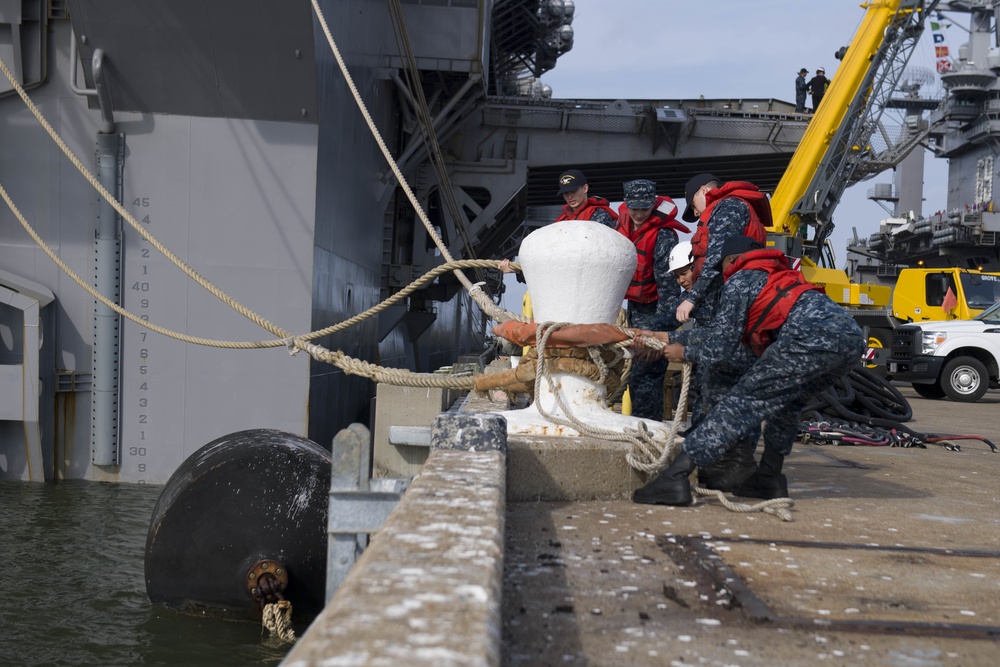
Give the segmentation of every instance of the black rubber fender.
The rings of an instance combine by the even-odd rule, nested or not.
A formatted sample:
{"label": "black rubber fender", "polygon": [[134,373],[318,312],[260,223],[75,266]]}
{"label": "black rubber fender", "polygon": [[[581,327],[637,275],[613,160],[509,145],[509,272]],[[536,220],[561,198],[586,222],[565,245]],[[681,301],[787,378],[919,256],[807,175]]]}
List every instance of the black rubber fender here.
{"label": "black rubber fender", "polygon": [[247,591],[247,574],[260,560],[276,560],[284,565],[289,582],[283,596],[292,603],[295,616],[316,614],[324,607],[327,546],[327,519],[332,460],[328,451],[309,440],[284,431],[260,429],[231,433],[209,443],[187,458],[168,480],[154,508],[145,547],[145,575],[147,592],[152,603],[184,611],[203,611],[244,618],[260,618],[260,605]]}

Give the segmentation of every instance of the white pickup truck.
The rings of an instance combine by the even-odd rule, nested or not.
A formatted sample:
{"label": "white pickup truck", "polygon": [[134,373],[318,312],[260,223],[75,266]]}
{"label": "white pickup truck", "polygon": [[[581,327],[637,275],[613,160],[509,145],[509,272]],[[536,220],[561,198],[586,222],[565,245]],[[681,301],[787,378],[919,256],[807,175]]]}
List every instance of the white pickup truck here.
{"label": "white pickup truck", "polygon": [[894,380],[909,382],[921,397],[936,399],[947,397],[959,402],[976,402],[990,389],[1000,387],[1000,301],[970,320],[951,320],[924,322],[899,326],[893,332],[891,351],[887,366],[888,375]]}

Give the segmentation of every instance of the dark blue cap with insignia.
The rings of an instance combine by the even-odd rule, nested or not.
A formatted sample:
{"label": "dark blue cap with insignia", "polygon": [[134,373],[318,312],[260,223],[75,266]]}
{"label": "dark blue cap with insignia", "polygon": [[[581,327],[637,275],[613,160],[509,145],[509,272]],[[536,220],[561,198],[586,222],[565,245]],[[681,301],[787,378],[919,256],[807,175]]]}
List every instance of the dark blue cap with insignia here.
{"label": "dark blue cap with insignia", "polygon": [[564,172],[559,178],[559,189],[557,193],[559,195],[577,190],[587,184],[587,178],[580,170],[572,169]]}
{"label": "dark blue cap with insignia", "polygon": [[643,179],[638,179],[623,183],[624,193],[624,202],[628,208],[637,209],[651,208],[654,204],[656,195],[656,189],[654,181]]}

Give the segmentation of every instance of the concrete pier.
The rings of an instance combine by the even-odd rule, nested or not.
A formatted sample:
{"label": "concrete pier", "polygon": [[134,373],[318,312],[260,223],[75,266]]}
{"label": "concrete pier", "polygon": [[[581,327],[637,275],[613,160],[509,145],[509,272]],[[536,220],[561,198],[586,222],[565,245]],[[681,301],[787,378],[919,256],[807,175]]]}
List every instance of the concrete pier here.
{"label": "concrete pier", "polygon": [[[308,665],[422,664],[408,656],[434,655],[438,665],[957,665],[993,665],[1000,629],[1000,457],[978,440],[955,440],[961,452],[934,445],[911,449],[797,444],[786,465],[794,505],[791,524],[763,514],[735,514],[711,501],[684,508],[640,506],[627,499],[640,477],[615,463],[625,455],[607,444],[575,439],[557,450],[544,440],[511,436],[505,457],[492,465],[505,467],[505,502],[496,492],[502,482],[484,473],[475,512],[461,502],[437,502],[432,514],[389,519],[450,525],[465,522],[491,535],[489,544],[504,545],[502,582],[493,567],[471,568],[462,575],[445,561],[452,550],[424,550],[421,567],[429,575],[416,590],[399,589],[395,600],[381,596],[390,569],[407,567],[397,553],[373,552],[383,539],[377,537],[350,576],[361,584],[345,586],[330,604],[340,610],[338,624],[353,615],[369,626],[367,641],[329,641],[323,653],[307,652],[311,635],[335,632],[315,625],[283,664]],[[916,417],[906,425],[923,432],[978,434],[1000,443],[1000,391],[973,405],[923,399],[903,387]],[[426,604],[427,618],[409,612],[406,623],[381,623],[373,608],[410,609],[438,586],[436,575],[452,589],[463,575],[487,597],[478,603],[501,614],[467,614],[470,623],[453,622],[442,636],[427,631],[442,608]],[[434,496],[443,458],[415,480],[412,488]],[[378,646],[396,646],[391,655],[377,653]],[[399,658],[399,646],[411,649],[406,659]],[[472,400],[465,408],[483,411]],[[431,566],[436,553],[442,567]],[[469,650],[445,652],[456,645]]]}
{"label": "concrete pier", "polygon": [[[685,508],[639,506],[625,500],[508,503],[504,598],[504,665],[959,665],[996,665],[996,643],[1000,636],[1000,461],[983,442],[955,440],[962,450],[827,446],[797,444],[785,467],[795,505],[791,524],[760,514],[733,514],[712,501]],[[927,400],[904,388],[916,416],[908,425],[920,431],[978,434],[1000,442],[998,391],[976,405]]]}

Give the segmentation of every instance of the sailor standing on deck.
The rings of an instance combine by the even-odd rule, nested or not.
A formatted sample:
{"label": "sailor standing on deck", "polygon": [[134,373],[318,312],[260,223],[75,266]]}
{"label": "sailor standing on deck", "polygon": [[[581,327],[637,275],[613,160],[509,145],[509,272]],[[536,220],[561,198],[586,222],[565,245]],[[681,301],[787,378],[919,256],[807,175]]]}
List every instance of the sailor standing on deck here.
{"label": "sailor standing on deck", "polygon": [[745,438],[764,421],[764,448],[758,470],[734,492],[739,496],[769,499],[787,497],[787,481],[782,471],[783,460],[791,450],[799,425],[799,415],[809,400],[858,364],[866,345],[861,330],[847,312],[827,297],[819,287],[806,282],[799,271],[789,268],[786,257],[778,250],[764,250],[761,244],[749,237],[736,237],[727,241],[722,250],[725,285],[712,327],[677,333],[636,332],[639,346],[647,335],[669,344],[663,351],[668,361],[690,361],[710,365],[733,355],[740,344],[750,348],[758,358],[722,401],[713,404],[705,418],[684,437],[683,449],[670,466],[632,496],[635,503],[685,505],[693,502],[688,477],[695,466],[711,466],[732,444]]}
{"label": "sailor standing on deck", "polygon": [[[690,229],[676,220],[677,207],[669,197],[657,195],[654,181],[638,179],[623,183],[624,202],[619,208],[617,230],[635,245],[637,253],[637,267],[626,293],[630,325],[639,328],[673,328],[676,324],[670,310],[674,307],[680,294],[680,286],[669,270],[669,255],[678,242],[678,231],[689,233]],[[664,415],[664,381],[668,363],[663,358],[650,361],[636,357],[630,374],[629,387],[633,406],[632,416],[661,421]]]}
{"label": "sailor standing on deck", "polygon": [[809,71],[803,67],[800,70],[795,80],[795,86],[796,104],[795,113],[805,113],[806,109],[805,107],[808,88],[808,85],[805,76]]}
{"label": "sailor standing on deck", "polygon": [[824,68],[818,68],[814,77],[808,82],[808,89],[812,96],[813,108],[814,114],[817,110],[831,81],[826,77]]}
{"label": "sailor standing on deck", "polygon": [[[723,286],[722,267],[722,247],[728,239],[745,235],[753,238],[763,245],[766,240],[766,226],[771,225],[771,211],[766,195],[751,183],[738,181],[724,183],[712,173],[695,175],[685,186],[686,205],[683,217],[687,221],[699,221],[692,240],[693,274],[694,284],[684,295],[676,310],[676,320],[681,323],[688,322],[696,305],[700,311],[697,324],[700,328],[711,324]],[[694,364],[692,381],[696,388],[698,400],[693,402],[692,422],[695,426],[736,382],[750,364],[749,353],[737,350],[733,356],[718,363],[716,369],[704,364]],[[752,432],[710,467],[699,470],[699,479],[706,488],[731,491],[755,470],[754,451],[760,434]]]}

